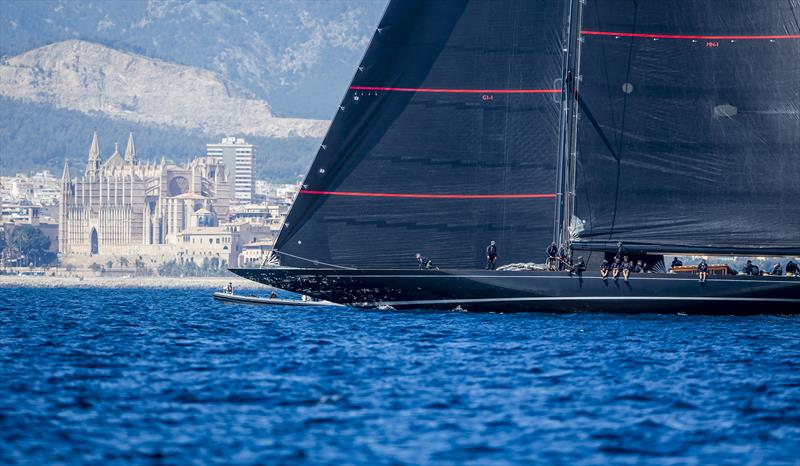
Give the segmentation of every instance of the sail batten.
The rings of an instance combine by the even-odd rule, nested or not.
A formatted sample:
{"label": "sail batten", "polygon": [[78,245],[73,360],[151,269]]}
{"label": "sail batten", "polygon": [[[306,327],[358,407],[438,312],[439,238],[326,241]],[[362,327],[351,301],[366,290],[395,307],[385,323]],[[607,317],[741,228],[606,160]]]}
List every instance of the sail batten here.
{"label": "sail batten", "polygon": [[358,91],[381,91],[404,92],[444,93],[459,93],[496,94],[556,94],[561,92],[561,89],[466,89],[444,88],[413,88],[391,87],[365,86],[350,86],[349,90]]}
{"label": "sail batten", "polygon": [[612,36],[617,38],[624,37],[628,37],[654,39],[672,39],[695,40],[781,40],[800,39],[800,34],[768,35],[708,35],[664,34],[643,33],[625,32],[598,31],[582,30],[581,34],[585,36]]}
{"label": "sail batten", "polygon": [[387,193],[365,192],[331,191],[321,191],[307,190],[303,189],[298,193],[312,195],[337,196],[364,197],[406,198],[417,199],[534,199],[553,198],[558,195],[554,193],[546,194],[433,194],[411,193]]}

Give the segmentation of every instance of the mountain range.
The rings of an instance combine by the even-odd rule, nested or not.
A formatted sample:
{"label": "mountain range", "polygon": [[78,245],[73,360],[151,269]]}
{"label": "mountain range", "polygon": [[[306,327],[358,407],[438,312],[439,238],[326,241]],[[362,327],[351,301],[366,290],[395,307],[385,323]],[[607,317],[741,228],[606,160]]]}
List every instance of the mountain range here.
{"label": "mountain range", "polygon": [[159,0],[141,1],[4,0],[0,15],[0,170],[3,174],[43,168],[58,170],[65,158],[82,165],[92,129],[97,128],[106,151],[110,152],[114,140],[124,140],[128,131],[136,133],[137,148],[144,157],[183,160],[204,152],[205,144],[226,135],[243,136],[258,146],[257,169],[260,178],[287,180],[304,173],[319,144],[385,6],[386,0],[296,0],[253,2],[223,2]]}
{"label": "mountain range", "polygon": [[279,118],[273,115],[269,104],[237,85],[227,81],[210,71],[147,58],[139,55],[121,52],[107,47],[79,40],[69,40],[46,46],[0,62],[0,95],[24,101],[52,104],[56,107],[87,113],[97,112],[112,118],[128,120],[134,123],[169,126],[186,129],[197,129],[207,133],[218,132],[266,137],[323,137],[328,121],[293,118]]}
{"label": "mountain range", "polygon": [[164,0],[3,0],[0,4],[0,56],[11,57],[60,41],[79,39],[122,51],[181,65],[209,70],[267,100],[277,115],[315,119],[331,119],[389,0],[274,0],[252,1]]}

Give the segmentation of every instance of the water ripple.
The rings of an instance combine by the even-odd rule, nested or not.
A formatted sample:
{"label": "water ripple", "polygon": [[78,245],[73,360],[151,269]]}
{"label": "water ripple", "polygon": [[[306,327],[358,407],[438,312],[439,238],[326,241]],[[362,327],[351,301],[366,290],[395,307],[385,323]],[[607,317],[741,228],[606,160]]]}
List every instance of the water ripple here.
{"label": "water ripple", "polygon": [[207,290],[175,289],[118,290],[5,288],[0,295],[0,463],[5,464],[288,464],[528,464],[532,463],[597,464],[645,462],[674,464],[763,463],[797,464],[800,445],[800,318],[734,317],[493,314],[402,312],[379,310],[265,308],[215,303]]}

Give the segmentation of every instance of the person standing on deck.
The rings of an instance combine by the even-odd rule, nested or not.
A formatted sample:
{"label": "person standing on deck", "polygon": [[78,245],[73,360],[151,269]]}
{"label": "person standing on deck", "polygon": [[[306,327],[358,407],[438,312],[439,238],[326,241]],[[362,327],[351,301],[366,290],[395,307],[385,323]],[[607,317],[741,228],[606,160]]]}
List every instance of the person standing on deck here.
{"label": "person standing on deck", "polygon": [[418,263],[418,269],[421,270],[429,270],[434,268],[433,264],[431,260],[423,256],[419,253],[416,253],[416,259]]}
{"label": "person standing on deck", "polygon": [[621,241],[619,241],[617,245],[618,249],[616,254],[614,259],[618,259],[622,260],[625,255],[625,250]]}
{"label": "person standing on deck", "polygon": [[486,249],[486,256],[487,260],[486,265],[486,270],[495,270],[496,268],[497,250],[496,243],[493,239]]}
{"label": "person standing on deck", "polygon": [[582,256],[580,256],[573,265],[570,271],[570,276],[573,272],[576,273],[581,278],[582,274],[586,269],[586,264]]}
{"label": "person standing on deck", "polygon": [[547,257],[548,270],[552,271],[556,270],[555,266],[556,258],[558,253],[558,249],[555,242],[552,242],[550,246],[549,245],[546,251]]}
{"label": "person standing on deck", "polygon": [[699,280],[701,283],[705,283],[707,279],[708,273],[708,266],[705,260],[701,260],[700,264],[698,265],[697,270],[699,276]]}
{"label": "person standing on deck", "polygon": [[567,263],[567,243],[563,242],[559,248],[558,253],[558,270],[563,271]]}

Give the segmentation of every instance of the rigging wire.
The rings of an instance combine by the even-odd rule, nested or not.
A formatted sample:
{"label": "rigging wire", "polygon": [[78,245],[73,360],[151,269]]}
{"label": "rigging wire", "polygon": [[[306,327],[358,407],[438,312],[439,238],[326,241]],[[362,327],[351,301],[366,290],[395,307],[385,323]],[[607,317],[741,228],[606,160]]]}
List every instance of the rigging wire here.
{"label": "rigging wire", "polygon": [[339,269],[350,270],[357,270],[355,268],[337,265],[316,260],[310,259],[295,255],[273,249],[273,253],[279,254],[287,256],[304,261],[314,264],[324,265],[327,266]]}

